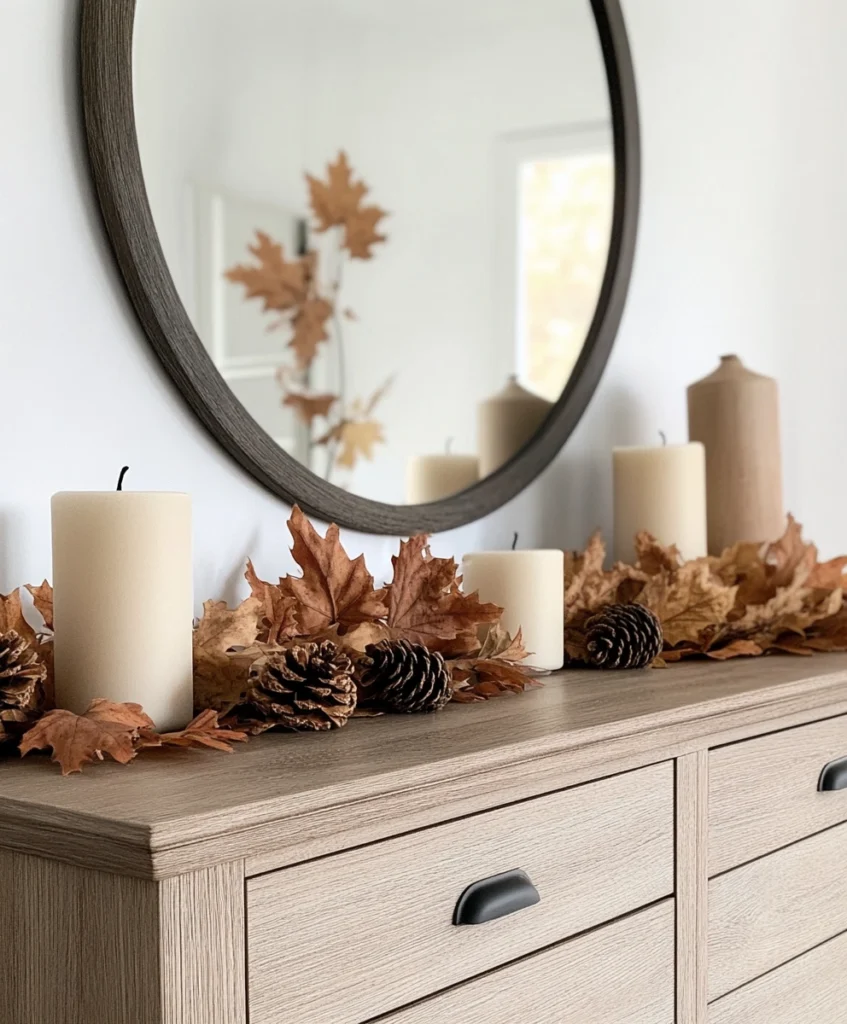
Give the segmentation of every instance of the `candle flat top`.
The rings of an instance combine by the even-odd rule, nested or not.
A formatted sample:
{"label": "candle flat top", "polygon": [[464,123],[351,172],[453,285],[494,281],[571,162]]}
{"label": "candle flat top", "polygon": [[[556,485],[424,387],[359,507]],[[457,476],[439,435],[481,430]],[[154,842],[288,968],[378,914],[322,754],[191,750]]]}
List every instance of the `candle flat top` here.
{"label": "candle flat top", "polygon": [[683,450],[701,449],[705,450],[704,444],[698,441],[685,442],[669,444],[644,445],[624,446],[614,446],[612,449],[613,454],[628,453],[638,453],[677,452]]}
{"label": "candle flat top", "polygon": [[57,492],[52,496],[53,500],[59,499],[88,497],[97,498],[113,497],[126,498],[142,498],[157,497],[187,499],[192,496],[187,492],[163,491],[128,490],[111,490],[64,491]]}
{"label": "candle flat top", "polygon": [[481,558],[489,558],[493,557],[497,558],[532,557],[539,557],[556,556],[564,558],[564,551],[561,549],[542,549],[528,548],[526,549],[519,548],[515,549],[488,550],[476,552],[468,552],[463,556],[463,560],[467,560]]}
{"label": "candle flat top", "polygon": [[[377,796],[383,809],[373,827],[398,832],[533,795],[533,771],[524,772],[526,764],[568,766],[572,751],[597,748],[595,778],[606,774],[610,747],[625,741],[628,756],[638,755],[647,763],[669,757],[668,744],[697,743],[711,731],[761,725],[799,708],[809,721],[847,702],[847,655],[832,654],[806,659],[779,658],[740,659],[731,663],[691,662],[662,671],[622,672],[563,671],[546,679],[543,688],[477,705],[452,705],[436,715],[399,715],[351,722],[347,727],[327,734],[267,734],[226,755],[213,752],[156,751],[124,767],[107,760],[87,767],[83,774],[63,779],[46,756],[7,757],[0,766],[0,844],[68,860],[80,848],[88,865],[160,878],[197,865],[258,856],[304,860],[303,843],[328,853],[352,843],[342,835],[370,821]],[[492,773],[491,785],[481,785],[470,809],[468,778],[487,778]]]}

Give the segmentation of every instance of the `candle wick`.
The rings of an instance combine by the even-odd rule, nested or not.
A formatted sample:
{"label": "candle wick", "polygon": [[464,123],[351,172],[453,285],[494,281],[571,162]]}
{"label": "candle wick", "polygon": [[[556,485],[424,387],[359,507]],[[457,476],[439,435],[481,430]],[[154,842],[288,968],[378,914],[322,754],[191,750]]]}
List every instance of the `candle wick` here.
{"label": "candle wick", "polygon": [[445,446],[445,454],[450,454],[452,445],[454,438],[451,436],[446,439]]}
{"label": "candle wick", "polygon": [[662,443],[663,447],[667,445],[667,438],[665,432],[660,430],[659,433]]}
{"label": "candle wick", "polygon": [[125,476],[129,470],[129,466],[124,466],[121,470],[119,476],[116,488],[118,492],[122,491],[123,487],[123,483]]}
{"label": "candle wick", "polygon": [[512,551],[516,550],[519,536],[518,530],[514,532],[512,545],[511,549]]}

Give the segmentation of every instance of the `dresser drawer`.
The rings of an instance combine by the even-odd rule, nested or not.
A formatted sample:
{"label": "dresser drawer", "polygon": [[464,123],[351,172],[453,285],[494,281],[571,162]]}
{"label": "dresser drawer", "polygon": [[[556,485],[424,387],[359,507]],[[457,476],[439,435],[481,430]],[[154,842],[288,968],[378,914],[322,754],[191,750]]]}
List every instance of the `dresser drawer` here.
{"label": "dresser drawer", "polygon": [[[247,884],[248,980],[251,1024],[354,1024],[399,1007],[669,895],[673,888],[673,765],[667,762],[252,879]],[[471,883],[517,868],[525,870],[541,897],[536,905],[479,925],[452,925],[452,917],[458,898]]]}
{"label": "dresser drawer", "polygon": [[674,921],[673,900],[644,911],[469,982],[382,1019],[385,1024],[553,1024],[674,1024]]}
{"label": "dresser drawer", "polygon": [[831,940],[787,964],[717,1001],[709,1009],[708,1024],[844,1024],[847,1011],[847,933]]}
{"label": "dresser drawer", "polygon": [[710,753],[709,811],[709,873],[716,874],[847,819],[847,792],[817,792],[821,771],[827,763],[847,756],[847,715],[783,731],[716,749]]}
{"label": "dresser drawer", "polygon": [[844,866],[847,849],[847,824],[843,824],[722,875],[709,882],[708,994],[712,1000],[782,964],[847,929],[847,871]]}

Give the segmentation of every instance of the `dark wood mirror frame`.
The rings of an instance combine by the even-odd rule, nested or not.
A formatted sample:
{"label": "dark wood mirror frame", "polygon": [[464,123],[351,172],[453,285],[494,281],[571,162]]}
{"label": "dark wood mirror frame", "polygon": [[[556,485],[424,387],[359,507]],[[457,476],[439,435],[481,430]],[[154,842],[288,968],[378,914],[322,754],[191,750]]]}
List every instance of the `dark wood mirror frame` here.
{"label": "dark wood mirror frame", "polygon": [[84,116],[92,171],[107,232],[134,307],[151,343],[176,386],[208,431],[247,472],[286,502],[299,504],[309,514],[362,532],[398,535],[446,530],[469,523],[497,509],[523,490],[556,456],[580,420],[600,380],[616,336],[630,279],[637,231],[640,177],[640,143],[635,81],[624,21],[618,0],[590,0],[600,38],[608,78],[614,142],[614,208],[608,262],[595,314],[584,347],[565,390],[536,436],[502,468],[469,489],[433,504],[395,507],[348,493],[321,479],[278,447],[238,402],[218,372],[185,311],[162,251],[147,198],[135,128],[132,75],[132,43],[136,0],[83,0],[81,28],[81,64]]}

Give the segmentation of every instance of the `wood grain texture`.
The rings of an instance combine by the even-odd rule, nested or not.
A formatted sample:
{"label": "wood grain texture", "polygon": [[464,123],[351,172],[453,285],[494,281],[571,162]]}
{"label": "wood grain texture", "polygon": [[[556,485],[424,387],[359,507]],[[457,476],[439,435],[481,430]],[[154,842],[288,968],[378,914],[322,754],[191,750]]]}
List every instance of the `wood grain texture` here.
{"label": "wood grain texture", "polygon": [[[287,1018],[302,1024],[355,1024],[666,896],[673,891],[673,768],[669,762],[250,880],[247,884],[250,1024],[275,1024]],[[453,926],[452,915],[458,897],[470,883],[516,868],[525,870],[541,895],[540,904],[480,926]],[[279,984],[284,976],[296,978],[296,985]],[[369,979],[375,984],[351,984],[351,979]]]}
{"label": "wood grain texture", "polygon": [[6,919],[0,933],[0,956],[3,964],[0,1024],[90,1024],[94,1021],[129,1024],[246,1024],[246,990],[244,977],[243,872],[238,865],[213,869],[188,878],[159,883],[94,871],[17,853],[1,852],[0,857],[0,891]]}
{"label": "wood grain texture", "polygon": [[608,673],[569,671],[547,679],[543,688],[520,697],[474,706],[452,706],[436,716],[399,716],[357,721],[331,735],[278,735],[263,737],[232,754],[161,752],[124,767],[107,763],[93,766],[82,775],[62,780],[44,757],[0,761],[0,846],[142,877],[160,878],[230,860],[246,858],[248,874],[257,873],[482,810],[730,740],[847,711],[847,656],[823,655],[814,659],[767,658],[729,664],[691,663],[662,672]]}
{"label": "wood grain texture", "polygon": [[676,1024],[705,1024],[707,1005],[708,894],[707,858],[708,838],[709,756],[707,750],[681,756],[676,764]]}
{"label": "wood grain texture", "polygon": [[708,1024],[843,1024],[847,1005],[847,933],[825,943],[813,950],[724,997],[710,1006]]}
{"label": "wood grain texture", "polygon": [[107,232],[133,305],[154,349],[174,383],[204,426],[231,456],[272,493],[322,519],[363,531],[397,535],[450,529],[478,519],[504,504],[526,487],[557,454],[578,423],[602,375],[619,326],[631,274],[639,210],[640,152],[636,88],[624,22],[617,0],[591,0],[609,83],[614,152],[614,204],[607,264],[595,314],[580,355],[563,394],[533,439],[505,466],[472,488],[439,502],[417,506],[393,506],[352,495],[316,476],[272,441],[231,393],[199,338],[176,290],[148,204],[134,122],[132,84],[132,40],[135,0],[84,0],[82,28],[82,86],[87,139],[93,175]]}
{"label": "wood grain texture", "polygon": [[709,882],[709,1001],[715,999],[847,929],[847,873],[842,868],[847,841],[847,825],[840,825],[713,879]]}
{"label": "wood grain texture", "polygon": [[822,769],[828,762],[847,756],[847,715],[712,750],[710,761],[709,872],[716,874],[816,832],[847,820],[847,791],[818,793],[817,784]]}
{"label": "wood grain texture", "polygon": [[382,1024],[514,1024],[519,1021],[541,1024],[673,1024],[673,908],[670,902],[654,907],[496,971],[383,1019]]}
{"label": "wood grain texture", "polygon": [[247,1024],[244,876],[243,862],[233,862],[165,880],[159,884],[160,960],[163,1020],[167,1024]]}

